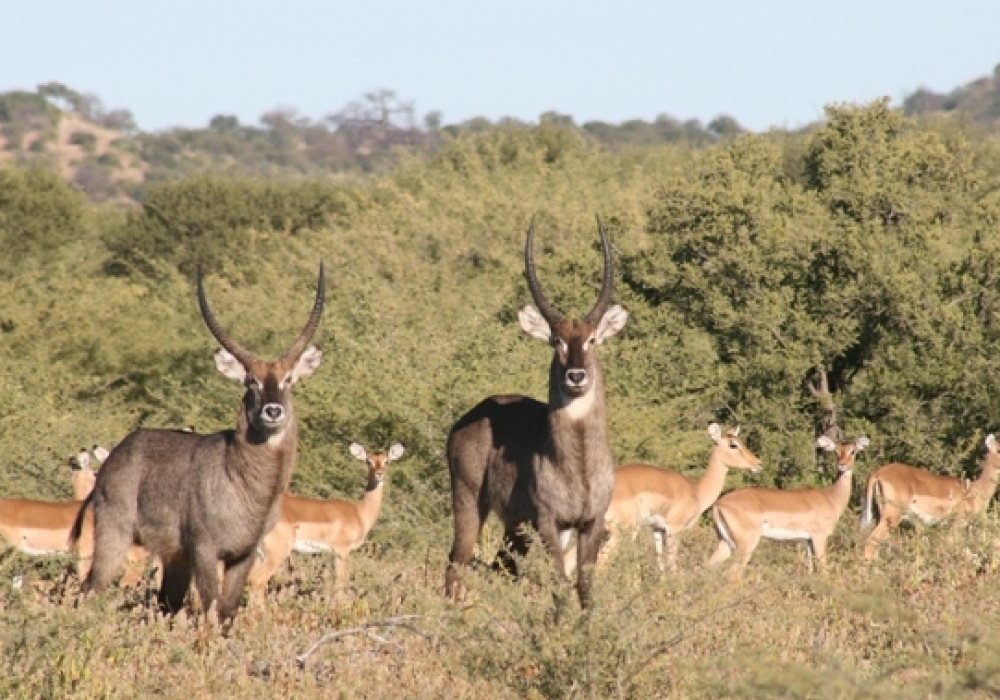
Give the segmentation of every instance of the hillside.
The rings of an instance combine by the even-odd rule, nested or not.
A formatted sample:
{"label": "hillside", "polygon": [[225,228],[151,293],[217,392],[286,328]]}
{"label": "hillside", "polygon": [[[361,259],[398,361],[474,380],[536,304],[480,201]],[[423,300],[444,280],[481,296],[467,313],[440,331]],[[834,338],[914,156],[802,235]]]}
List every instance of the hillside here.
{"label": "hillside", "polygon": [[945,115],[966,120],[995,132],[1000,131],[1000,64],[998,64],[991,75],[976,79],[947,93],[939,93],[926,89],[919,89],[904,100],[903,109],[908,115]]}

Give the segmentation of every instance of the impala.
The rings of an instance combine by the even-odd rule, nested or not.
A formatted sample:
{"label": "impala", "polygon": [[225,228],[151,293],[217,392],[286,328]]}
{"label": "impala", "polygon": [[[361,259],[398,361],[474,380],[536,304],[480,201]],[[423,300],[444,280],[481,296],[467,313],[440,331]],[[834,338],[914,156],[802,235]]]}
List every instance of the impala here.
{"label": "impala", "polygon": [[362,545],[377,519],[381,508],[389,464],[399,459],[404,453],[404,446],[393,444],[388,451],[368,453],[359,443],[351,443],[349,450],[354,457],[368,464],[366,492],[363,498],[357,502],[342,500],[316,500],[286,494],[282,495],[280,518],[275,526],[262,541],[259,554],[260,560],[248,577],[252,597],[262,598],[268,581],[292,551],[304,554],[315,554],[332,551],[336,556],[336,575],[339,588],[347,581],[347,556]]}
{"label": "impala", "polygon": [[69,535],[80,504],[79,496],[88,497],[96,478],[90,467],[90,454],[82,449],[79,454],[69,460],[74,498],[79,500],[60,502],[49,502],[18,498],[0,499],[0,538],[5,544],[4,549],[15,548],[23,553],[34,556],[70,553]]}
{"label": "impala", "polygon": [[718,548],[708,563],[714,565],[726,560],[735,552],[740,555],[731,573],[732,580],[738,581],[761,538],[776,540],[806,540],[810,572],[813,568],[813,557],[820,567],[824,567],[827,542],[849,501],[851,490],[851,477],[857,454],[869,444],[868,437],[860,437],[852,443],[835,444],[828,436],[821,436],[815,444],[822,449],[836,453],[838,475],[831,487],[780,490],[776,489],[748,488],[733,491],[719,499],[712,508],[712,514],[719,540]]}
{"label": "impala", "polygon": [[[663,570],[663,550],[666,543],[667,563],[671,570],[676,569],[679,533],[694,526],[702,514],[714,503],[721,494],[729,468],[759,472],[761,462],[738,438],[740,427],[730,429],[723,433],[719,424],[713,423],[708,426],[708,433],[715,445],[710,452],[706,469],[702,479],[695,481],[677,472],[645,464],[633,463],[620,466],[615,472],[615,482],[611,502],[605,517],[605,524],[609,534],[601,554],[601,560],[606,560],[618,545],[623,532],[630,533],[634,540],[641,526],[649,526],[653,532],[659,568]],[[567,571],[571,571],[575,564],[575,551],[566,552]]]}
{"label": "impala", "polygon": [[997,490],[998,475],[1000,475],[1000,454],[995,436],[991,433],[985,438],[986,453],[984,465],[979,478],[971,483],[954,477],[940,475],[899,463],[888,464],[874,471],[868,478],[861,527],[869,528],[873,520],[873,500],[878,504],[878,524],[865,542],[864,557],[869,560],[877,558],[879,546],[887,540],[892,529],[904,519],[915,517],[924,523],[931,524],[951,516],[962,519],[984,513]]}
{"label": "impala", "polygon": [[463,416],[451,429],[447,443],[454,521],[454,540],[446,576],[446,593],[454,599],[460,592],[459,567],[469,564],[486,517],[492,510],[503,521],[505,546],[499,556],[500,563],[514,572],[516,564],[509,553],[524,554],[529,544],[523,526],[533,527],[556,563],[560,575],[564,575],[563,547],[573,530],[577,530],[579,559],[577,590],[582,606],[589,606],[591,569],[603,541],[603,521],[614,484],[613,465],[607,434],[604,386],[597,358],[597,347],[624,328],[628,313],[620,306],[610,306],[613,290],[612,254],[604,228],[598,217],[604,262],[601,290],[596,304],[582,320],[566,320],[545,297],[536,276],[533,254],[534,220],[529,227],[525,247],[525,270],[528,286],[538,310],[526,305],[518,313],[520,325],[527,334],[553,347],[547,404],[518,394],[488,397]]}
{"label": "impala", "polygon": [[[223,348],[214,355],[217,368],[224,376],[245,386],[235,429],[207,435],[177,430],[138,429],[114,448],[98,475],[94,490],[81,508],[72,534],[79,536],[88,507],[94,509],[94,562],[82,588],[83,594],[101,590],[109,584],[132,544],[139,544],[163,562],[163,580],[158,597],[159,607],[168,612],[180,610],[193,576],[204,613],[208,613],[216,601],[219,620],[228,624],[235,614],[261,539],[277,523],[281,495],[287,488],[296,461],[297,427],[291,396],[292,385],[317,370],[323,353],[310,343],[322,315],[326,277],[321,264],[313,309],[303,331],[283,356],[273,363],[260,360],[225,333],[211,313],[199,274],[197,290],[200,312],[207,327]],[[219,564],[224,570],[220,590]]]}

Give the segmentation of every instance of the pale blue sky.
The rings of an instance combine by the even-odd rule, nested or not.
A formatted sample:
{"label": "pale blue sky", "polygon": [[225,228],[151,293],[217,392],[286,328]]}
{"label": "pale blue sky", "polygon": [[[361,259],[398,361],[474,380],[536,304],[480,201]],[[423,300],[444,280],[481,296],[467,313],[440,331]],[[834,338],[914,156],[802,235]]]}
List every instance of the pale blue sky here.
{"label": "pale blue sky", "polygon": [[0,0],[0,92],[55,80],[100,97],[108,108],[130,108],[142,129],[205,125],[215,113],[235,114],[249,124],[276,106],[291,107],[312,118],[320,118],[373,89],[388,88],[415,102],[419,114],[440,109],[447,124],[480,115],[495,118],[506,115],[533,120],[548,109],[570,114],[578,121],[653,118],[659,113],[705,121],[727,112],[752,129],[801,125],[822,117],[823,104],[833,101],[866,101],[885,94],[897,101],[922,85],[942,92],[989,73],[1000,60],[1000,0],[804,0],[665,2],[547,1],[461,2],[457,0],[287,2],[188,0],[155,3],[132,0]]}

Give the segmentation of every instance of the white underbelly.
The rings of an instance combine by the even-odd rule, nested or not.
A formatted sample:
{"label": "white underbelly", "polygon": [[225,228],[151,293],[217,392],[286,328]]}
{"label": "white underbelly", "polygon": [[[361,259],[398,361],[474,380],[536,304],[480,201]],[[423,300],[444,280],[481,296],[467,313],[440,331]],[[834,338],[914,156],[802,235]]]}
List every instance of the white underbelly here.
{"label": "white underbelly", "polygon": [[808,532],[801,530],[778,528],[769,525],[768,521],[764,521],[762,528],[762,536],[768,539],[781,541],[802,540],[810,540],[811,536]]}
{"label": "white underbelly", "polygon": [[906,517],[913,517],[919,520],[926,525],[932,525],[940,521],[942,519],[933,515],[927,514],[911,507],[906,513]]}
{"label": "white underbelly", "polygon": [[301,554],[318,554],[331,551],[332,547],[324,542],[320,542],[307,540],[296,540],[293,545],[292,550]]}
{"label": "white underbelly", "polygon": [[31,546],[26,543],[22,542],[18,548],[23,553],[30,556],[51,556],[65,554],[67,552],[63,549],[55,549],[51,550],[47,549],[37,549]]}

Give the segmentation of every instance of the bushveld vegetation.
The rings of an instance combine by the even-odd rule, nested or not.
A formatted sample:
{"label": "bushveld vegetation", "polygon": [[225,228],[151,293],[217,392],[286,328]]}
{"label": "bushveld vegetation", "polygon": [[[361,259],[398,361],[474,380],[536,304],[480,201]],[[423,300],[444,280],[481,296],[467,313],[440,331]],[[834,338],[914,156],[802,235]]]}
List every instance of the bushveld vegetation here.
{"label": "bushveld vegetation", "polygon": [[[346,449],[355,440],[377,449],[402,441],[408,456],[392,468],[381,519],[353,560],[348,593],[336,597],[329,561],[299,557],[273,580],[266,607],[242,611],[228,639],[183,617],[164,621],[151,612],[148,587],[111,593],[78,607],[61,562],[6,555],[0,562],[0,687],[5,697],[238,695],[462,697],[993,696],[1000,690],[1000,650],[989,626],[999,611],[1000,523],[995,515],[958,527],[919,528],[891,541],[876,564],[862,564],[857,494],[830,545],[830,572],[807,576],[800,549],[768,543],[759,548],[740,588],[703,566],[716,540],[706,523],[682,540],[678,574],[658,575],[648,536],[621,547],[612,567],[596,577],[594,612],[551,619],[554,573],[538,547],[528,556],[526,577],[514,583],[483,570],[469,574],[470,599],[454,606],[441,595],[451,526],[444,444],[451,422],[489,393],[543,394],[550,353],[518,330],[515,311],[528,300],[521,259],[526,222],[537,214],[536,257],[545,291],[570,315],[589,309],[601,281],[594,213],[604,216],[616,251],[617,299],[631,311],[627,329],[602,351],[615,460],[644,461],[696,474],[704,467],[709,422],[737,423],[764,470],[730,477],[730,485],[823,485],[833,478],[833,462],[813,449],[816,433],[836,424],[847,436],[870,436],[854,484],[887,460],[901,460],[942,473],[975,476],[1000,412],[1000,179],[988,166],[997,153],[992,141],[968,141],[952,125],[912,120],[881,102],[829,107],[826,123],[799,134],[732,135],[702,149],[683,143],[611,151],[560,120],[448,134],[434,151],[404,151],[390,171],[364,179],[252,180],[209,174],[151,186],[133,210],[92,205],[54,173],[29,168],[0,171],[0,397],[1,493],[53,499],[69,497],[64,461],[82,445],[112,445],[136,426],[186,426],[207,432],[233,425],[239,393],[213,369],[211,340],[198,315],[192,280],[200,267],[211,281],[213,310],[227,330],[264,355],[278,353],[301,326],[319,259],[328,267],[327,309],[316,341],[325,349],[323,366],[296,391],[301,451],[292,491],[314,497],[360,497],[363,474]],[[490,530],[481,557],[489,562],[500,536]],[[297,661],[325,632],[342,635]]]}

